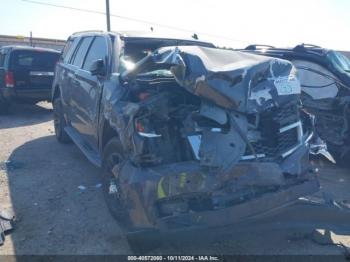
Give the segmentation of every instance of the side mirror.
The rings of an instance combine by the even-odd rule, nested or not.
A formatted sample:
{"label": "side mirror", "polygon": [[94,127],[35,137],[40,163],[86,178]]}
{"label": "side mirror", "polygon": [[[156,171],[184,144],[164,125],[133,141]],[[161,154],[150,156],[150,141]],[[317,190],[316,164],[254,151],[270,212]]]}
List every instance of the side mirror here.
{"label": "side mirror", "polygon": [[105,64],[103,59],[99,59],[95,61],[94,61],[91,66],[89,71],[90,71],[92,75],[103,76],[105,76],[106,72]]}

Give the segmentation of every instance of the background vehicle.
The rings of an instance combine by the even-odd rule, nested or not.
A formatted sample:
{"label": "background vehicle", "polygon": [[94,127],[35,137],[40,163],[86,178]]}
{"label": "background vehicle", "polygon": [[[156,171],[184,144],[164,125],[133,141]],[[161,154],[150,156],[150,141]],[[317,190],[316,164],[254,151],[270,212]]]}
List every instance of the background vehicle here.
{"label": "background vehicle", "polygon": [[0,48],[0,112],[5,111],[10,105],[12,101],[34,103],[45,100],[50,101],[51,97],[51,90],[54,73],[54,68],[60,56],[60,52],[54,50],[48,49],[17,46],[8,46]]}
{"label": "background vehicle", "polygon": [[304,44],[291,48],[277,48],[269,46],[250,45],[243,51],[256,54],[286,59],[292,62],[298,70],[298,75],[301,82],[302,90],[302,101],[304,108],[316,117],[316,130],[321,139],[327,142],[328,148],[339,164],[349,165],[350,147],[350,113],[349,109],[350,101],[350,62],[347,57],[339,52],[322,48],[318,46]]}
{"label": "background vehicle", "polygon": [[71,138],[93,164],[104,167],[104,190],[107,203],[112,214],[132,237],[141,232],[168,232],[228,225],[292,202],[319,189],[318,183],[308,164],[308,148],[305,143],[310,134],[303,132],[298,109],[300,86],[294,74],[294,69],[290,62],[214,48],[213,44],[191,40],[141,35],[95,32],[76,33],[69,38],[61,59],[56,68],[53,92],[53,98],[56,138],[66,144]]}

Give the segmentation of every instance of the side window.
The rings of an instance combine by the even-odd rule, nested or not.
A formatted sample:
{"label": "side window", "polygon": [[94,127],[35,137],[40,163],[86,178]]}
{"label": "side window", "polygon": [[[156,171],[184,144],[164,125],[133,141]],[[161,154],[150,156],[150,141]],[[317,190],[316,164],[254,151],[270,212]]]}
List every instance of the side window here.
{"label": "side window", "polygon": [[64,63],[68,63],[68,62],[70,59],[79,42],[80,38],[76,38],[72,39],[69,39],[66,44],[63,50],[62,55],[62,56]]}
{"label": "side window", "polygon": [[85,37],[87,38],[83,38],[83,39],[74,55],[73,60],[70,62],[74,65],[80,68],[81,68],[86,54],[92,41],[93,37]]}
{"label": "side window", "polygon": [[99,59],[103,59],[104,61],[108,54],[107,43],[104,37],[96,37],[93,42],[87,55],[83,66],[83,69],[89,71],[93,62]]}

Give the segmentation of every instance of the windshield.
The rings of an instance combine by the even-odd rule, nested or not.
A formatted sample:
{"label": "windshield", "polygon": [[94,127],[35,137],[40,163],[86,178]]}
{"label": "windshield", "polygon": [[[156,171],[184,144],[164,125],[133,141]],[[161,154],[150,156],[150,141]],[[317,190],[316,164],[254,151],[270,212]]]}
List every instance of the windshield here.
{"label": "windshield", "polygon": [[[198,41],[173,39],[151,38],[147,38],[129,37],[124,39],[125,43],[125,47],[124,48],[123,53],[120,58],[120,65],[119,72],[122,72],[132,70],[135,68],[135,64],[145,57],[149,54],[162,47],[175,46],[193,46],[214,47],[214,45],[210,43],[202,42]],[[161,72],[162,75],[165,72]],[[155,72],[156,74],[160,72]]]}
{"label": "windshield", "polygon": [[348,73],[350,73],[350,62],[348,58],[346,56],[339,52],[333,51],[329,51],[327,55],[328,60],[329,59],[333,66],[339,69]]}

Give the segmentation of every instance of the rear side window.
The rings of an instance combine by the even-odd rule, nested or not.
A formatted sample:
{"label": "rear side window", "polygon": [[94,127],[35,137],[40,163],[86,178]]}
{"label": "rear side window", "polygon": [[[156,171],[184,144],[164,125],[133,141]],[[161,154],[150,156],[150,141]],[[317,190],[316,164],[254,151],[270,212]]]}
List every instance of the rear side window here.
{"label": "rear side window", "polygon": [[80,38],[76,38],[72,39],[69,39],[66,44],[63,50],[62,55],[64,63],[68,63],[73,53],[76,48],[76,47],[79,42]]}
{"label": "rear side window", "polygon": [[42,51],[19,50],[21,51],[14,51],[11,56],[11,68],[14,70],[28,69],[32,70],[49,71],[53,71],[57,61],[58,61],[60,54],[58,53],[54,53]]}
{"label": "rear side window", "polygon": [[87,38],[83,38],[83,39],[74,55],[72,62],[72,64],[80,68],[81,68],[86,54],[92,41],[93,37],[85,37]]}
{"label": "rear side window", "polygon": [[92,44],[88,53],[85,60],[83,68],[85,70],[90,70],[91,66],[95,60],[102,59],[105,61],[108,54],[107,43],[104,37],[96,37]]}

